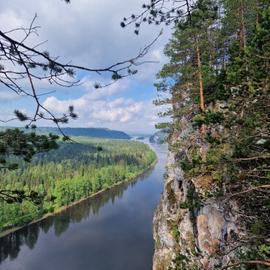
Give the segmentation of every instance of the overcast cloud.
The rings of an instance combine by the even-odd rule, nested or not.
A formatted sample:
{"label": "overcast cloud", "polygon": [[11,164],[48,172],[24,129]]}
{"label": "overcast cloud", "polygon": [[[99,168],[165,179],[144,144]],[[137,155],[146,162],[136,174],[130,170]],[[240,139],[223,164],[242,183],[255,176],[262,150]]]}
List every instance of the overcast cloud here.
{"label": "overcast cloud", "polygon": [[[64,61],[70,60],[74,63],[90,67],[104,67],[116,62],[136,55],[138,51],[156,37],[161,28],[146,25],[139,36],[133,34],[134,27],[122,29],[119,24],[123,17],[140,10],[143,0],[74,0],[69,5],[60,0],[48,0],[44,1],[28,0],[11,0],[0,2],[0,18],[1,26],[6,30],[22,26],[27,26],[37,12],[38,19],[36,23],[41,26],[38,36],[28,42],[33,42],[49,40],[41,49],[50,51],[51,55],[58,56]],[[79,119],[70,123],[71,126],[96,127],[106,127],[116,129],[121,129],[126,131],[151,132],[157,119],[156,115],[157,109],[152,105],[152,101],[155,97],[155,92],[152,86],[155,74],[166,60],[162,52],[170,34],[167,28],[164,34],[153,47],[146,59],[159,61],[160,64],[141,66],[138,74],[134,77],[122,80],[104,89],[94,89],[93,84],[97,81],[106,82],[106,78],[99,77],[95,74],[78,74],[84,83],[80,87],[69,89],[60,89],[55,86],[56,93],[44,97],[44,104],[51,110],[57,113],[64,112],[68,105],[74,105],[76,110],[79,115]],[[29,112],[34,105],[24,98],[18,102],[17,97],[8,93],[1,85],[0,96],[1,107],[11,115],[14,108],[22,108]],[[39,87],[41,92],[47,90],[48,84],[40,83]],[[42,123],[42,125],[49,125],[49,123]]]}

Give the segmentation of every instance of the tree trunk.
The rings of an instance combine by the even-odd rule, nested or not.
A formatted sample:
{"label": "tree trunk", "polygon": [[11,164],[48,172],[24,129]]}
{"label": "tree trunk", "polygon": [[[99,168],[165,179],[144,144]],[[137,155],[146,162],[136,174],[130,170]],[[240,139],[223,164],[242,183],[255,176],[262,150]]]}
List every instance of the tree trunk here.
{"label": "tree trunk", "polygon": [[200,54],[200,50],[197,42],[196,46],[197,58],[198,73],[199,85],[199,89],[200,103],[200,107],[201,111],[204,111],[205,109],[204,95],[203,84],[202,70]]}
{"label": "tree trunk", "polygon": [[[197,61],[198,70],[199,88],[200,104],[200,108],[203,113],[205,110],[204,94],[203,83],[202,68],[201,61],[200,50],[197,39],[196,41],[196,45]],[[207,125],[203,124],[200,130],[202,135],[204,135],[206,132],[206,126]],[[206,155],[201,155],[204,156]],[[205,152],[204,150],[203,152]],[[203,159],[204,161],[204,158]]]}
{"label": "tree trunk", "polygon": [[246,29],[244,19],[244,7],[243,0],[241,0],[240,8],[239,12],[240,18],[240,45],[242,49],[245,49],[246,47]]}

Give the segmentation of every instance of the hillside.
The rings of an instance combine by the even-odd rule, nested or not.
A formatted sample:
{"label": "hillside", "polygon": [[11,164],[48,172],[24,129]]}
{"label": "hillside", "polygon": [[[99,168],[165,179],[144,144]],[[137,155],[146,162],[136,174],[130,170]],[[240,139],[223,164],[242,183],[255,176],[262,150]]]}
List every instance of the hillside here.
{"label": "hillside", "polygon": [[[133,179],[148,169],[156,161],[156,155],[148,146],[140,142],[123,140],[114,141],[112,140],[81,137],[76,137],[76,143],[72,142],[60,142],[58,149],[53,150],[35,155],[30,164],[21,159],[13,157],[19,164],[19,169],[15,170],[4,170],[0,171],[0,190],[6,191],[0,195],[6,199],[0,201],[0,232],[13,227],[26,224],[43,216],[44,214],[53,213],[66,206],[120,183]],[[22,200],[22,196],[28,200]]]}
{"label": "hillside", "polygon": [[[77,128],[65,127],[67,128],[62,128],[62,130],[66,136],[75,136],[94,137],[99,138],[118,139],[122,139],[129,140],[131,137],[127,134],[124,132],[116,130],[112,130],[105,128]],[[46,134],[50,133],[60,135],[60,134],[59,130],[55,127],[38,127],[36,130],[37,133]],[[4,127],[0,127],[0,131],[1,130],[7,129]]]}
{"label": "hillside", "polygon": [[161,144],[166,142],[168,138],[169,132],[167,129],[163,129],[163,130],[158,131],[153,134],[149,139],[150,143],[154,143]]}

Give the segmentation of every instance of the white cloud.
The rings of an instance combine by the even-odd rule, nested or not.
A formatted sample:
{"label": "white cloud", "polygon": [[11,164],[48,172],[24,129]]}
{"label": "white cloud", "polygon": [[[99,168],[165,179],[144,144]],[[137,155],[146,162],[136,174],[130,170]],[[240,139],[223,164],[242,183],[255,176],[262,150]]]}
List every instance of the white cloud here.
{"label": "white cloud", "polygon": [[[30,39],[28,44],[33,44],[45,40],[49,40],[39,49],[50,51],[51,55],[60,57],[60,61],[66,62],[70,60],[75,64],[96,68],[105,67],[122,60],[128,59],[136,55],[138,51],[154,39],[160,31],[155,25],[143,27],[140,35],[136,36],[133,32],[133,26],[124,29],[120,28],[120,22],[124,16],[128,16],[132,13],[136,13],[141,7],[145,0],[115,0],[111,1],[105,0],[71,0],[71,4],[67,5],[62,0],[48,0],[44,1],[24,0],[22,5],[21,0],[13,0],[11,1],[0,1],[0,21],[4,22],[5,30],[29,25],[36,12],[38,16],[37,24],[41,26],[39,30],[39,36],[34,36]],[[110,128],[134,131],[152,130],[157,119],[156,113],[158,109],[153,106],[151,100],[143,100],[124,98],[119,98],[123,93],[126,98],[132,79],[142,84],[152,82],[156,74],[166,59],[162,52],[164,45],[167,41],[170,34],[169,29],[157,42],[144,60],[156,61],[160,63],[142,65],[138,67],[139,73],[128,80],[121,80],[104,89],[95,89],[92,85],[96,82],[105,83],[109,81],[96,74],[79,73],[83,83],[79,90],[81,96],[74,98],[71,92],[77,93],[75,88],[69,88],[67,97],[63,96],[68,92],[59,91],[59,87],[51,88],[61,94],[57,97],[52,95],[46,98],[44,105],[49,109],[57,113],[64,113],[69,105],[73,105],[80,118],[70,124],[78,126],[101,126]],[[50,87],[47,81],[36,81],[38,93],[48,92]],[[6,100],[12,97],[5,93],[0,92],[0,100]],[[31,112],[32,105],[26,108]],[[25,86],[28,82],[23,82]]]}
{"label": "white cloud", "polygon": [[157,48],[152,50],[149,54],[147,58],[147,60],[151,61],[154,63],[146,64],[142,65],[140,71],[135,77],[141,81],[154,81],[156,75],[163,65],[167,62],[167,58],[163,53],[163,47],[161,48]]}
{"label": "white cloud", "polygon": [[[75,109],[79,116],[79,120],[76,120],[76,124],[89,122],[97,124],[95,125],[100,125],[101,121],[105,125],[108,123],[127,123],[136,119],[141,112],[143,108],[143,102],[136,102],[131,99],[119,98],[109,99],[110,96],[119,91],[121,91],[123,86],[120,84],[116,84],[102,94],[97,95],[95,91],[94,92],[90,92],[76,99],[60,100],[53,96],[49,97],[44,101],[43,105],[48,109],[56,113],[65,113],[69,105],[73,105]],[[104,94],[108,94],[106,99],[104,99]]]}
{"label": "white cloud", "polygon": [[130,100],[121,99],[117,99],[111,102],[107,102],[103,104],[103,108],[96,110],[93,111],[91,116],[92,119],[99,120],[107,122],[113,122],[117,124],[118,122],[123,123],[127,123],[135,119],[140,112],[142,108],[142,103],[137,103]]}
{"label": "white cloud", "polygon": [[[45,40],[49,40],[42,48],[47,50],[56,56],[60,56],[60,60],[71,60],[75,63],[92,67],[104,67],[121,60],[129,58],[136,55],[140,49],[150,42],[156,37],[160,30],[157,26],[145,26],[138,37],[133,32],[134,26],[122,29],[119,24],[123,17],[141,10],[141,7],[144,0],[116,0],[112,1],[104,0],[74,0],[68,5],[59,0],[48,0],[44,1],[28,0],[24,0],[23,6],[19,0],[0,2],[0,15],[1,21],[5,21],[6,29],[10,29],[23,26],[28,26],[36,12],[38,16],[36,23],[42,27],[39,30],[39,36],[32,38],[39,42]],[[167,41],[170,31],[167,31],[153,47],[154,50],[160,50]]]}
{"label": "white cloud", "polygon": [[4,102],[15,100],[19,98],[19,95],[14,92],[10,90],[2,90],[4,89],[0,90],[0,101],[1,103]]}
{"label": "white cloud", "polygon": [[130,81],[126,79],[124,80],[115,81],[115,82],[111,84],[106,87],[96,89],[94,86],[95,82],[99,82],[102,84],[100,85],[105,85],[109,83],[109,81],[107,80],[101,80],[98,77],[95,81],[85,78],[83,79],[82,80],[83,84],[82,85],[87,92],[88,94],[87,95],[89,99],[95,100],[112,96],[113,95],[128,90],[128,88]]}
{"label": "white cloud", "polygon": [[160,121],[156,113],[161,109],[153,105],[152,100],[148,101],[143,101],[137,102],[131,99],[120,98],[114,99],[110,101],[106,100],[89,100],[88,96],[87,94],[78,99],[72,100],[59,100],[54,97],[47,98],[43,105],[49,109],[57,113],[63,113],[69,105],[74,105],[76,111],[79,115],[79,119],[70,124],[76,126],[80,126],[82,125],[88,127],[94,126],[95,127],[106,127],[114,129],[118,129],[130,132],[153,132],[155,124]]}

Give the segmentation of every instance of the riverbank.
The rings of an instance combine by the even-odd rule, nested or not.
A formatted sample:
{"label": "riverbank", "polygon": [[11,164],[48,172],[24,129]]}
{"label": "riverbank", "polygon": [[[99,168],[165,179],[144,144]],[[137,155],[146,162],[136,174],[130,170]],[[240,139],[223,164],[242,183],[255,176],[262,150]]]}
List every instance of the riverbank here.
{"label": "riverbank", "polygon": [[123,270],[147,270],[152,269],[152,261],[154,246],[152,226],[153,214],[158,204],[163,187],[163,178],[167,156],[167,147],[162,145],[151,145],[158,158],[158,162],[154,167],[133,181],[121,184],[74,206],[59,214],[47,218],[42,221],[10,234],[0,239],[0,269],[11,270],[36,270],[59,269],[72,270],[76,269]]}
{"label": "riverbank", "polygon": [[2,238],[8,235],[26,227],[32,224],[38,223],[39,222],[49,217],[54,216],[63,212],[70,208],[75,206],[87,200],[105,192],[117,186],[123,185],[123,184],[134,181],[153,168],[154,168],[158,160],[156,153],[155,154],[155,160],[144,170],[136,175],[136,176],[132,177],[114,184],[109,187],[102,189],[99,191],[92,194],[85,198],[83,198],[70,204],[66,206],[63,206],[50,213],[47,213],[41,217],[21,226],[17,226],[0,232],[0,238]]}

